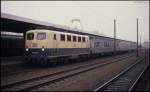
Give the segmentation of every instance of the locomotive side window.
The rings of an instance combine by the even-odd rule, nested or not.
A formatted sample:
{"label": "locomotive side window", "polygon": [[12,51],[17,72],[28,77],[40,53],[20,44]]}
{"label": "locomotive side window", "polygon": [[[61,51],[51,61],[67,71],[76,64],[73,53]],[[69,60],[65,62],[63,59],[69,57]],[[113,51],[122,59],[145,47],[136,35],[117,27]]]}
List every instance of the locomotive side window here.
{"label": "locomotive side window", "polygon": [[65,41],[65,35],[63,34],[59,35],[61,36],[61,41]]}
{"label": "locomotive side window", "polygon": [[67,41],[71,41],[71,35],[67,35]]}
{"label": "locomotive side window", "polygon": [[56,40],[56,35],[55,33],[53,39]]}
{"label": "locomotive side window", "polygon": [[38,40],[42,40],[46,39],[46,33],[39,33],[38,32],[37,37]]}
{"label": "locomotive side window", "polygon": [[81,42],[81,37],[78,37],[78,42]]}
{"label": "locomotive side window", "polygon": [[85,37],[82,37],[82,41],[85,42]]}
{"label": "locomotive side window", "polygon": [[27,40],[33,40],[34,38],[34,33],[28,33],[27,36]]}
{"label": "locomotive side window", "polygon": [[76,42],[76,36],[73,36],[73,41]]}

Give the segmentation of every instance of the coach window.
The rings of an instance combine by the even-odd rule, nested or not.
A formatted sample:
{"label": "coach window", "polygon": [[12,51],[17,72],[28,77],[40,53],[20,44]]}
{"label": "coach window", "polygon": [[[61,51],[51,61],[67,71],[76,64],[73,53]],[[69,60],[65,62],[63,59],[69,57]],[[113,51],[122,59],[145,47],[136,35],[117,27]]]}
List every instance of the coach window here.
{"label": "coach window", "polygon": [[117,46],[119,46],[119,43],[117,43]]}
{"label": "coach window", "polygon": [[100,47],[103,47],[103,43],[101,41],[100,43]]}
{"label": "coach window", "polygon": [[27,36],[27,40],[33,40],[34,38],[34,33],[28,33]]}
{"label": "coach window", "polygon": [[71,35],[67,35],[67,41],[71,41]]}
{"label": "coach window", "polygon": [[65,35],[63,34],[59,35],[61,36],[61,41],[65,41]]}
{"label": "coach window", "polygon": [[81,37],[78,37],[78,42],[81,42]]}
{"label": "coach window", "polygon": [[106,47],[104,45],[104,42],[102,42],[102,47]]}
{"label": "coach window", "polygon": [[73,36],[73,42],[76,42],[76,36]]}
{"label": "coach window", "polygon": [[85,37],[82,37],[82,41],[85,42]]}
{"label": "coach window", "polygon": [[55,33],[53,39],[56,40],[56,35]]}
{"label": "coach window", "polygon": [[104,42],[104,47],[106,47],[106,42]]}

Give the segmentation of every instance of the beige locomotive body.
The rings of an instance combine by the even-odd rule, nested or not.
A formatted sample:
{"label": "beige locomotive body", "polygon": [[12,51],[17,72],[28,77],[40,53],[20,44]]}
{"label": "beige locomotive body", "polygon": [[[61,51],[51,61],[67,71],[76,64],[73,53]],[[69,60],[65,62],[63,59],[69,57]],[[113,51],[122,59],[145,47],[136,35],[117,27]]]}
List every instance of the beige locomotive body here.
{"label": "beige locomotive body", "polygon": [[69,57],[69,58],[82,56],[91,54],[90,53],[90,44],[89,37],[87,35],[83,35],[71,33],[61,32],[49,30],[41,29],[37,29],[35,30],[31,30],[26,33],[25,42],[26,51],[25,52],[25,58],[31,60],[35,59],[38,60],[43,59],[47,61],[47,59],[56,58],[60,58],[58,57],[64,58]]}
{"label": "beige locomotive body", "polygon": [[[26,43],[26,48],[43,48],[41,47],[46,48],[90,48],[89,37],[85,35],[84,35],[69,33],[60,32],[47,30],[43,30],[39,29],[41,30],[34,30],[28,31],[26,36],[26,40],[25,45]],[[38,41],[37,36],[39,33],[45,33],[46,36],[45,39],[41,40],[39,40]],[[27,37],[27,36],[29,33],[33,33],[34,34],[34,38],[32,40],[28,40]],[[65,40],[63,41],[61,41],[61,37],[59,36],[64,35],[65,35]],[[67,41],[67,36],[71,36],[71,41]],[[73,36],[76,36],[76,41],[73,41]],[[78,41],[78,37],[81,37],[81,42]],[[82,40],[83,36],[85,38],[85,42],[83,42],[83,38]],[[54,36],[54,34],[56,36],[56,40]]]}

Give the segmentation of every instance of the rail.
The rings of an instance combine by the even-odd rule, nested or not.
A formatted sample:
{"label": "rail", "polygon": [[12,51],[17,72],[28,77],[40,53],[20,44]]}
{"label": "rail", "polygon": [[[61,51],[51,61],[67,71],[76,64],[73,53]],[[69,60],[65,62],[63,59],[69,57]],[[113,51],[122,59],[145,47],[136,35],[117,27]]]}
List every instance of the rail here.
{"label": "rail", "polygon": [[46,85],[46,84],[51,83],[55,83],[53,82],[59,81],[66,78],[79,74],[85,72],[98,68],[99,68],[106,65],[113,63],[118,62],[122,60],[127,59],[133,55],[128,55],[130,56],[116,58],[110,62],[104,63],[99,64],[97,63],[92,64],[78,67],[75,68],[62,71],[47,75],[34,78],[27,80],[22,81],[7,85],[1,87],[2,89],[2,90],[6,91],[4,90],[9,91],[7,90],[11,91],[13,90],[17,91],[20,91],[31,90],[31,89]]}
{"label": "rail", "polygon": [[[145,69],[141,68],[142,66],[141,64],[138,68],[137,65],[140,63],[144,63],[140,61],[144,61],[145,59],[146,58],[142,58],[142,59],[135,63],[130,66],[120,73],[118,74],[114,77],[102,85],[98,87],[95,89],[93,90],[96,91],[132,91],[133,87],[134,87],[138,80],[146,69],[148,67],[149,63],[143,68]],[[135,75],[135,73],[140,71],[139,69],[144,70],[139,74],[137,74],[138,76],[139,77],[135,76],[134,78],[136,79],[134,82],[133,78],[133,74]],[[129,86],[130,85],[132,86]]]}

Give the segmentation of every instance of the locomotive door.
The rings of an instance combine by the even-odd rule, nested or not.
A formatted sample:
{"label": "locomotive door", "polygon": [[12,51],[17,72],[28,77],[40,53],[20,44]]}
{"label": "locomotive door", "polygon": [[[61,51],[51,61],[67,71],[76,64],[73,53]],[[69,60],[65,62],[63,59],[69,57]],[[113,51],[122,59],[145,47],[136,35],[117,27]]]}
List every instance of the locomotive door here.
{"label": "locomotive door", "polygon": [[54,52],[53,50],[53,55],[57,55],[58,54],[57,45],[57,37],[55,33],[54,32],[53,39],[53,46]]}

